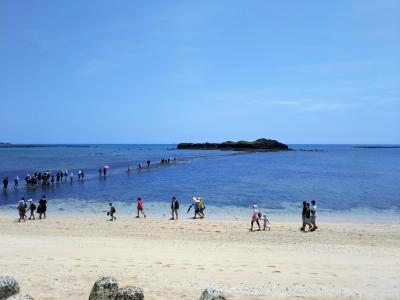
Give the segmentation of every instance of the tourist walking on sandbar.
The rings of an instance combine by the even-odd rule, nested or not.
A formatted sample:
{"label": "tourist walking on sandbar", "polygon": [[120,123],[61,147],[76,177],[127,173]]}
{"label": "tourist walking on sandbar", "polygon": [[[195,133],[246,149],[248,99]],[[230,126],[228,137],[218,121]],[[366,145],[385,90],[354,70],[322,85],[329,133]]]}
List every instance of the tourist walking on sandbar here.
{"label": "tourist walking on sandbar", "polygon": [[19,183],[19,176],[17,175],[14,179],[14,189],[18,189]]}
{"label": "tourist walking on sandbar", "polygon": [[8,177],[5,177],[3,180],[3,191],[6,192],[7,191],[8,183]]}
{"label": "tourist walking on sandbar", "polygon": [[108,211],[107,215],[110,216],[110,220],[108,221],[112,221],[116,220],[116,217],[114,215],[116,212],[116,210],[112,203],[109,203],[109,213]]}
{"label": "tourist walking on sandbar", "polygon": [[147,160],[147,168],[151,167],[150,166],[150,160]]}
{"label": "tourist walking on sandbar", "polygon": [[145,218],[146,218],[146,214],[144,212],[143,202],[141,198],[142,197],[138,197],[137,202],[137,214],[136,218],[139,218],[139,213],[142,213],[144,217]]}
{"label": "tourist walking on sandbar", "polygon": [[178,216],[179,204],[178,200],[176,200],[176,197],[172,197],[171,204],[171,210],[172,218],[169,220],[174,220],[174,219],[178,220]]}
{"label": "tourist walking on sandbar", "polygon": [[28,204],[28,210],[29,208],[30,212],[29,220],[33,220],[31,219],[35,220],[35,216],[34,213],[36,209],[36,205],[34,204],[32,199],[29,199],[28,202],[29,206]]}
{"label": "tourist walking on sandbar", "polygon": [[253,231],[253,226],[254,222],[256,222],[258,226],[258,231],[262,230],[260,228],[259,218],[259,214],[257,209],[257,205],[253,205],[253,210],[252,215],[251,226],[250,231]]}
{"label": "tourist walking on sandbar", "polygon": [[39,219],[42,219],[42,215],[45,220],[46,218],[47,202],[47,200],[45,196],[43,195],[41,199],[39,200],[39,204],[37,210],[38,215],[39,213]]}
{"label": "tourist walking on sandbar", "polygon": [[317,216],[316,212],[317,208],[316,206],[316,202],[317,201],[313,200],[311,202],[311,207],[310,211],[311,215],[311,221],[312,227],[310,231],[314,231],[319,227],[316,224],[316,216]]}

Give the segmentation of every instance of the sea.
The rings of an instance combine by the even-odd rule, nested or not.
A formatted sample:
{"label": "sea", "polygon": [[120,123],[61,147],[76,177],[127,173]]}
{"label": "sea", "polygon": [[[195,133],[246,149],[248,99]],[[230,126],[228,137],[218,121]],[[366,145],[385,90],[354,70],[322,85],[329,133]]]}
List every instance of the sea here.
{"label": "sea", "polygon": [[[252,204],[257,204],[259,209],[273,220],[298,220],[301,214],[302,201],[317,200],[318,220],[330,222],[400,222],[400,147],[365,148],[354,145],[288,145],[295,151],[275,152],[246,152],[207,150],[178,150],[175,144],[108,145],[39,145],[0,147],[0,178],[10,177],[7,191],[0,191],[0,213],[17,213],[17,203],[21,197],[38,201],[43,194],[48,198],[48,214],[64,214],[103,215],[108,208],[108,202],[114,202],[118,215],[135,216],[136,200],[138,196],[143,198],[145,210],[150,217],[170,217],[170,198],[174,196],[179,200],[181,218],[191,218],[194,210],[187,212],[195,196],[203,197],[206,207],[206,217],[216,219],[245,219],[250,217]],[[25,175],[48,170],[54,174],[59,169],[74,173],[74,179],[35,188],[25,186]],[[106,177],[99,175],[98,170],[106,165],[110,167]],[[85,180],[77,180],[79,168],[85,171]],[[20,179],[19,187],[14,189],[14,179],[18,175]],[[170,164],[159,164],[162,158],[170,158]],[[146,168],[146,160],[151,160],[151,168]],[[139,162],[144,167],[138,170]]]}

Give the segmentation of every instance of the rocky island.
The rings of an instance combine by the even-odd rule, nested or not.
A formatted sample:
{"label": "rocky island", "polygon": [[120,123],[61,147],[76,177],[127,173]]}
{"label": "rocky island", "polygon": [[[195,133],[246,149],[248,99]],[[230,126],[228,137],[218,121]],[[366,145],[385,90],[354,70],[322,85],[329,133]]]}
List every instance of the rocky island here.
{"label": "rocky island", "polygon": [[177,145],[177,149],[182,149],[205,150],[222,150],[245,151],[286,151],[290,150],[288,145],[279,142],[274,140],[262,138],[256,140],[252,142],[246,141],[237,141],[239,142],[228,141],[221,143],[181,143]]}

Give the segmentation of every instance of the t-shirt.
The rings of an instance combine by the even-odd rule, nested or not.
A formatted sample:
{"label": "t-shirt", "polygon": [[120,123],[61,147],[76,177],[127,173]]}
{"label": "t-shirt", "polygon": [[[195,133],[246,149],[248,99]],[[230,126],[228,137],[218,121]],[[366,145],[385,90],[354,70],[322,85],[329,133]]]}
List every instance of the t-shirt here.
{"label": "t-shirt", "polygon": [[252,221],[256,221],[258,218],[258,211],[256,210],[254,210],[252,216]]}
{"label": "t-shirt", "polygon": [[302,214],[303,218],[305,216],[307,209],[306,207],[303,207]]}
{"label": "t-shirt", "polygon": [[312,216],[316,216],[316,208],[317,210],[316,205],[312,205],[314,206],[311,206],[311,214]]}
{"label": "t-shirt", "polygon": [[142,201],[138,201],[137,208],[139,209],[143,209],[143,205]]}

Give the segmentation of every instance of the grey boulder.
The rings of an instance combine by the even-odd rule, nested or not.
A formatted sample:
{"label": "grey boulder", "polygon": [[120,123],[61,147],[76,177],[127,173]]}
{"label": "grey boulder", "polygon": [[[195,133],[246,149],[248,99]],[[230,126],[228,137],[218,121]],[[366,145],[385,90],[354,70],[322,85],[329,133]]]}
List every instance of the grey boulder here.
{"label": "grey boulder", "polygon": [[113,277],[102,277],[95,281],[93,288],[92,286],[92,289],[89,298],[89,300],[113,300],[116,298],[119,289],[117,280]]}
{"label": "grey boulder", "polygon": [[8,276],[0,276],[0,300],[8,299],[10,297],[19,293],[20,289],[18,282],[12,277]]}
{"label": "grey boulder", "polygon": [[225,300],[227,299],[224,295],[222,291],[217,290],[210,288],[208,288],[204,290],[200,298],[200,300]]}
{"label": "grey boulder", "polygon": [[131,286],[126,286],[128,287],[120,288],[117,295],[116,300],[143,300],[144,298],[144,294],[142,289],[137,287]]}

